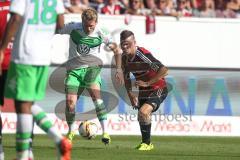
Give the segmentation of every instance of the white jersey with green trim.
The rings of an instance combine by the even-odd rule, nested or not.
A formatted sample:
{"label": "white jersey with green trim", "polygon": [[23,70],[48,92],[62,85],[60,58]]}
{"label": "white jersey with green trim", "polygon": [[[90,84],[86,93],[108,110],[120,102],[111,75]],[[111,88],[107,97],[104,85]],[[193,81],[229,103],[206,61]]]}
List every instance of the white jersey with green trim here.
{"label": "white jersey with green trim", "polygon": [[34,65],[49,65],[51,60],[49,55],[51,46],[51,40],[55,32],[56,27],[57,15],[59,14],[63,14],[65,10],[64,9],[63,2],[60,0],[11,0],[10,12],[15,13],[23,17],[23,21],[22,21],[18,30],[15,37],[12,53],[12,57],[11,61],[13,61],[16,63]]}
{"label": "white jersey with green trim", "polygon": [[106,45],[113,43],[112,37],[111,36],[107,30],[96,26],[93,32],[89,35],[88,35],[84,32],[82,23],[68,23],[70,24],[66,24],[64,28],[58,31],[59,34],[68,34],[70,35],[69,40],[69,52],[68,61],[66,64],[68,70],[80,68],[83,68],[91,66],[98,66],[103,64],[102,60],[101,59],[101,53],[100,51],[102,42]]}

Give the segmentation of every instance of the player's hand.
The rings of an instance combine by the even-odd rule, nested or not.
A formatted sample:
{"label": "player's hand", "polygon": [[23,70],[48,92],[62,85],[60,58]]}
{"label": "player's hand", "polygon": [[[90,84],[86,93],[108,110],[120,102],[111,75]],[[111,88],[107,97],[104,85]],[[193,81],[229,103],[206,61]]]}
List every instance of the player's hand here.
{"label": "player's hand", "polygon": [[141,80],[137,81],[136,82],[136,86],[144,87],[148,87],[149,85],[149,83],[147,82],[145,82]]}
{"label": "player's hand", "polygon": [[131,102],[133,109],[138,109],[139,105],[138,104],[138,96],[134,95],[133,93],[129,93],[129,98]]}
{"label": "player's hand", "polygon": [[2,50],[0,50],[0,64],[2,64],[4,57],[4,51]]}
{"label": "player's hand", "polygon": [[0,50],[0,75],[2,75],[2,66],[1,68],[2,64],[4,57],[4,51],[2,50]]}
{"label": "player's hand", "polygon": [[117,69],[115,76],[116,79],[119,84],[122,85],[124,84],[124,78],[122,70]]}

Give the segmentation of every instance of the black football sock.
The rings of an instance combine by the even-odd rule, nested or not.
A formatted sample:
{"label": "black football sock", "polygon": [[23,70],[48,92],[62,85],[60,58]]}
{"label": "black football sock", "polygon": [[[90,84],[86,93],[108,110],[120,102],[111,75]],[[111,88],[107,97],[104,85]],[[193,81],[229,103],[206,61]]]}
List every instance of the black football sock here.
{"label": "black football sock", "polygon": [[147,124],[141,124],[140,122],[140,128],[142,136],[142,143],[145,143],[149,145],[151,141],[150,137],[151,135],[151,123],[146,125]]}

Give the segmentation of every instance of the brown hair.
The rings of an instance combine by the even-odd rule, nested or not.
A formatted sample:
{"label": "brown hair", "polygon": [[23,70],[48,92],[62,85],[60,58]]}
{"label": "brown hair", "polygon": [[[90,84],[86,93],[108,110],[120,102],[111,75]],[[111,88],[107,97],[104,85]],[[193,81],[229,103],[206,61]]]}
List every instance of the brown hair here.
{"label": "brown hair", "polygon": [[122,41],[126,39],[131,36],[134,36],[134,33],[132,31],[128,30],[123,30],[120,34],[120,41]]}

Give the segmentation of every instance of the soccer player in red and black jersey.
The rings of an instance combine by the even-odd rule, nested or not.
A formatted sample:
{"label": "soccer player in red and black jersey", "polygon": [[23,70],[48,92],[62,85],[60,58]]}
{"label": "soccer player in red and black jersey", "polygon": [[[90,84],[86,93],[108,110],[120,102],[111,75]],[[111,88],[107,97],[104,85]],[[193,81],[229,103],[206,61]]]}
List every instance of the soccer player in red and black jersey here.
{"label": "soccer player in red and black jersey", "polygon": [[[160,61],[153,57],[153,56],[149,51],[142,47],[137,47],[135,37],[133,32],[128,30],[123,30],[120,35],[120,42],[121,48],[123,52],[122,57],[122,69],[124,74],[125,84],[126,89],[133,108],[138,109],[138,119],[142,136],[142,142],[135,149],[142,150],[152,150],[154,147],[150,140],[151,134],[151,113],[156,111],[160,105],[167,96],[168,92],[166,82],[164,78],[167,74],[168,70]],[[138,94],[137,96],[132,89],[132,84],[130,76],[130,73],[132,73],[136,80],[135,85],[139,87]]]}
{"label": "soccer player in red and black jersey", "polygon": [[[0,59],[1,63],[0,70],[0,106],[3,106],[4,104],[4,97],[3,95],[4,87],[6,79],[7,71],[9,64],[10,60],[10,56],[12,43],[11,44],[10,43],[4,53],[4,55],[1,55]],[[2,39],[5,32],[5,30],[7,23],[7,17],[9,12],[10,0],[0,0],[0,43]],[[0,110],[0,160],[4,159],[4,156],[2,146],[2,125],[1,112],[1,108]]]}

